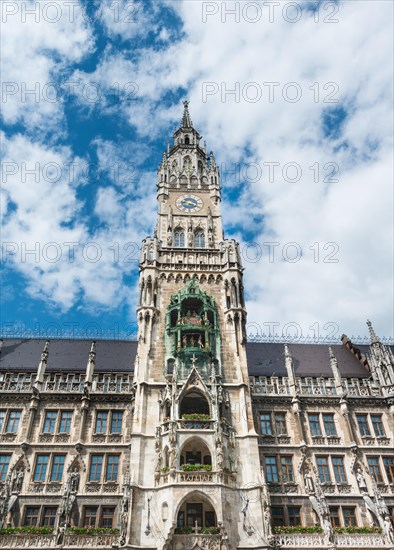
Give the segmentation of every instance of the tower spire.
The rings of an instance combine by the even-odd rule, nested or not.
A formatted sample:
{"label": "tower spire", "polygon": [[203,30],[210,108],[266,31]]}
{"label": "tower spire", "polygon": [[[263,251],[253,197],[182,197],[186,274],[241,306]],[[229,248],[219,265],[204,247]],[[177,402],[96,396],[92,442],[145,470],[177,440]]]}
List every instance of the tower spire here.
{"label": "tower spire", "polygon": [[183,102],[184,108],[184,110],[182,119],[182,123],[181,123],[183,128],[192,128],[193,126],[193,124],[191,120],[188,107],[190,102],[186,100]]}
{"label": "tower spire", "polygon": [[367,320],[367,323],[370,336],[371,344],[374,344],[379,342],[379,341],[376,334],[374,329],[370,320]]}

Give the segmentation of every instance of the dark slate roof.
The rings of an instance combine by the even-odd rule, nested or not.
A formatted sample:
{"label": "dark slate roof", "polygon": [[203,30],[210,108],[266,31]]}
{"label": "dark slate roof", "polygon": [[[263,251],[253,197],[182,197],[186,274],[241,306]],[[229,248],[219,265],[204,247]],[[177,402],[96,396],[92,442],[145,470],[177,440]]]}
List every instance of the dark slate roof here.
{"label": "dark slate roof", "polygon": [[[247,348],[248,366],[250,375],[255,376],[287,376],[284,353],[284,345],[277,343],[248,343]],[[316,344],[289,344],[289,350],[292,357],[296,376],[305,377],[315,377],[319,376],[328,377],[334,377],[330,367],[328,346]],[[362,378],[369,377],[369,371],[355,356],[348,348],[341,344],[331,346],[333,352],[337,359],[339,369],[343,377],[347,377]]]}
{"label": "dark slate roof", "polygon": [[[45,345],[45,340],[27,339],[4,339],[0,355],[0,371],[12,371],[29,372],[37,370],[40,360],[41,353]],[[85,372],[92,341],[85,340],[63,340],[59,339],[50,341],[47,367],[46,372],[57,372],[61,371],[80,372]],[[96,361],[95,372],[125,372],[129,373],[133,371],[137,348],[137,342],[133,341],[97,341],[96,346]]]}
{"label": "dark slate roof", "polygon": [[[31,339],[4,339],[0,355],[0,371],[25,372],[36,371],[40,360],[40,356],[45,344],[45,340]],[[56,339],[50,341],[48,360],[46,372],[85,372],[91,341],[87,340],[68,340]],[[96,361],[95,372],[120,372],[129,373],[133,371],[137,350],[137,341],[102,340],[96,342]],[[246,347],[247,353],[249,373],[253,376],[287,376],[284,354],[284,345],[277,343],[248,343]],[[289,349],[292,356],[296,375],[304,377],[309,376],[333,377],[329,362],[328,346],[316,344],[289,344]],[[355,356],[348,348],[341,344],[331,346],[337,359],[339,368],[342,376],[360,378],[369,377],[369,371]],[[363,348],[362,353],[367,352]]]}

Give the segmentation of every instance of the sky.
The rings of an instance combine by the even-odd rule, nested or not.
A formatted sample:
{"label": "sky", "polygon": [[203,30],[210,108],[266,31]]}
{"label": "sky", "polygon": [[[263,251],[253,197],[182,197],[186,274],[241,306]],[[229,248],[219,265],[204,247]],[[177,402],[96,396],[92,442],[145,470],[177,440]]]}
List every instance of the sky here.
{"label": "sky", "polygon": [[135,334],[139,251],[142,239],[153,233],[156,216],[156,172],[168,140],[180,124],[183,100],[189,100],[191,117],[221,169],[223,219],[226,237],[238,239],[243,260],[248,315],[247,334],[320,339],[368,335],[366,320],[371,319],[379,336],[393,337],[393,26],[393,2],[384,0],[300,2],[167,0],[61,1],[17,2],[5,0],[1,4],[1,153],[2,157],[1,220],[2,235],[1,324],[2,334],[130,338]]}

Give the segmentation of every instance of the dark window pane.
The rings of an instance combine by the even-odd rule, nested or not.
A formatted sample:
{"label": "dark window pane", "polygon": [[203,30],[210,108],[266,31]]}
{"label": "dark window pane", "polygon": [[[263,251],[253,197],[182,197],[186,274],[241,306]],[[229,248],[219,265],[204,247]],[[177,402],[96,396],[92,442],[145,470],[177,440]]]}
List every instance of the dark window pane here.
{"label": "dark window pane", "polygon": [[264,435],[272,435],[272,431],[271,418],[270,414],[267,414],[263,413],[265,414],[260,414],[261,432]]}
{"label": "dark window pane", "polygon": [[62,411],[61,414],[61,418],[59,428],[59,432],[62,433],[70,433],[71,424],[72,416],[72,411]]}
{"label": "dark window pane", "polygon": [[380,415],[371,415],[371,420],[375,436],[378,437],[383,437],[385,436],[385,432],[382,421],[382,416]]}
{"label": "dark window pane", "polygon": [[266,456],[265,459],[266,469],[267,481],[271,483],[275,483],[279,481],[278,476],[278,472],[277,468],[276,457],[274,456]]}
{"label": "dark window pane", "polygon": [[107,431],[107,427],[108,411],[99,411],[98,413],[97,411],[95,430],[96,433],[106,433]]}
{"label": "dark window pane", "polygon": [[318,469],[319,478],[322,483],[327,483],[331,481],[328,463],[328,458],[326,457],[317,457],[316,460],[317,465]]}
{"label": "dark window pane", "polygon": [[96,527],[96,523],[97,513],[98,508],[96,507],[85,507],[84,512],[84,527]]}
{"label": "dark window pane", "polygon": [[55,455],[53,458],[51,476],[51,481],[61,481],[62,479],[64,467],[65,459],[65,455]]}
{"label": "dark window pane", "polygon": [[5,430],[9,433],[16,433],[18,429],[20,419],[21,415],[20,411],[10,411],[7,426],[7,430]]}
{"label": "dark window pane", "polygon": [[337,433],[334,420],[334,415],[332,414],[323,414],[323,420],[325,431],[325,433],[327,437],[333,436],[337,436]]}
{"label": "dark window pane", "polygon": [[38,522],[39,511],[39,507],[26,506],[25,512],[24,525],[27,526],[37,526]]}
{"label": "dark window pane", "polygon": [[119,455],[110,455],[107,459],[106,480],[107,481],[117,481],[118,475],[119,459]]}
{"label": "dark window pane", "polygon": [[357,420],[360,433],[361,437],[368,437],[371,435],[368,423],[367,415],[357,415]]}
{"label": "dark window pane", "polygon": [[57,417],[57,411],[47,411],[45,417],[44,425],[43,429],[44,433],[49,433],[53,434],[55,432],[55,428]]}
{"label": "dark window pane", "polygon": [[55,507],[44,507],[44,511],[43,515],[42,524],[44,526],[54,527],[56,518],[57,508]]}
{"label": "dark window pane", "polygon": [[11,457],[11,455],[0,455],[0,481],[6,481],[7,473]]}
{"label": "dark window pane", "polygon": [[92,455],[89,476],[89,481],[99,481],[101,480],[101,476],[103,461],[103,455]]}
{"label": "dark window pane", "polygon": [[111,428],[111,433],[121,433],[122,431],[123,412],[121,411],[114,411],[113,413],[112,411]]}
{"label": "dark window pane", "polygon": [[320,423],[318,414],[310,414],[309,416],[309,420],[311,435],[314,436],[320,436],[322,435]]}
{"label": "dark window pane", "polygon": [[34,481],[44,481],[46,476],[47,469],[49,460],[49,455],[38,455],[37,458],[34,474]]}
{"label": "dark window pane", "polygon": [[343,457],[332,457],[332,461],[335,478],[336,482],[339,483],[346,483],[347,479],[344,465],[344,461]]}

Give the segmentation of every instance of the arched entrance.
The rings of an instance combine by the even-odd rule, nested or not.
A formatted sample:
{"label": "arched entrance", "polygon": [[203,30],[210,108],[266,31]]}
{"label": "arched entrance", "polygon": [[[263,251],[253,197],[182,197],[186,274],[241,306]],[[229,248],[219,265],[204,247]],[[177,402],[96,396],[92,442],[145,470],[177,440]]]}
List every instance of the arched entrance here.
{"label": "arched entrance", "polygon": [[182,532],[185,530],[202,531],[200,530],[211,529],[217,527],[217,516],[212,502],[204,495],[197,491],[184,498],[178,509],[176,522],[178,532]]}

